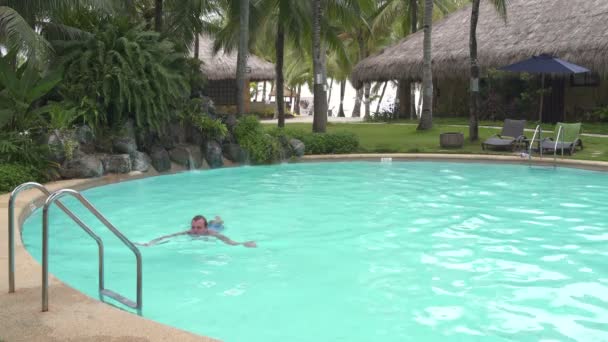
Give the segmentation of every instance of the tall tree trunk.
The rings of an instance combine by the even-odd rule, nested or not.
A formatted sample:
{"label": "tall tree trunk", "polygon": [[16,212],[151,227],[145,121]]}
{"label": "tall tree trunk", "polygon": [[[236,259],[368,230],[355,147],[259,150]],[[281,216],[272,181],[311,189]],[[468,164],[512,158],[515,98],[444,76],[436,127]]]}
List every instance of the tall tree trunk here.
{"label": "tall tree trunk", "polygon": [[155,0],[155,30],[156,32],[160,32],[162,31],[163,23],[163,0]]}
{"label": "tall tree trunk", "polygon": [[342,80],[340,86],[340,104],[339,106],[338,117],[345,117],[345,115],[343,105],[345,94],[346,84],[346,80]]}
{"label": "tall tree trunk", "polygon": [[370,99],[372,82],[371,84],[371,82],[365,84],[364,91],[364,103],[365,111],[364,118],[369,119],[371,115],[371,111],[370,107],[371,103]]}
{"label": "tall tree trunk", "polygon": [[[328,104],[328,108],[331,104],[332,92],[334,80],[335,79],[331,78],[329,86],[328,98],[327,102]],[[329,112],[329,108],[328,111],[328,116],[331,116]]]}
{"label": "tall tree trunk", "polygon": [[284,28],[282,22],[278,20],[277,28],[276,45],[275,43],[276,51],[276,72],[275,70],[276,78],[277,88],[276,95],[276,99],[278,118],[278,127],[285,127],[285,116],[284,93],[284,76],[283,72],[284,56],[284,49],[285,37]]}
{"label": "tall tree trunk", "polygon": [[262,102],[266,103],[266,81],[263,81],[263,87]]}
{"label": "tall tree trunk", "polygon": [[401,118],[406,118],[409,116],[411,119],[411,114],[413,107],[411,104],[411,96],[412,92],[411,87],[411,80],[398,80],[397,89],[397,93],[395,97],[395,104],[398,112],[394,113],[396,117]]}
{"label": "tall tree trunk", "polygon": [[249,0],[240,0],[239,36],[239,40],[237,60],[237,73],[236,77],[237,87],[237,115],[242,115],[246,112],[245,103],[245,91],[248,90],[247,81],[247,62],[249,35]]}
{"label": "tall tree trunk", "polygon": [[385,93],[387,86],[388,82],[384,82],[384,83],[380,97],[378,101],[377,107],[376,109],[376,113],[377,115],[380,111],[381,103],[385,94]]}
{"label": "tall tree trunk", "polygon": [[[410,96],[409,103],[409,114],[410,120],[413,120],[415,115],[417,119],[416,99],[416,95],[415,86],[411,83],[413,83],[411,79],[408,82],[409,98]],[[410,29],[412,34],[418,31],[418,0],[410,0],[410,23],[411,27]]]}
{"label": "tall tree trunk", "polygon": [[200,36],[197,32],[195,39],[194,54],[194,58],[198,60],[199,58],[200,39]]}
{"label": "tall tree trunk", "polygon": [[300,107],[301,93],[301,83],[297,88],[296,100],[295,101],[295,106],[294,110],[295,114],[300,115],[301,113]]}
{"label": "tall tree trunk", "polygon": [[418,0],[410,0],[410,6],[409,4],[410,14],[410,34],[417,32],[418,12]]}
{"label": "tall tree trunk", "polygon": [[361,105],[363,94],[363,88],[356,90],[356,95],[355,102],[351,116],[354,117],[360,117],[360,113]]}
{"label": "tall tree trunk", "polygon": [[[368,55],[367,49],[363,35],[362,29],[360,27],[357,34],[357,42],[359,49],[359,61],[365,59]],[[363,100],[365,111],[364,117],[368,117],[370,114],[370,108],[369,99],[371,88],[371,83],[365,83],[363,89],[363,96],[364,96]],[[357,104],[354,105],[357,106]]]}
{"label": "tall tree trunk", "polygon": [[477,40],[476,33],[479,14],[480,0],[473,0],[471,17],[470,38],[470,62],[471,66],[470,95],[470,109],[469,132],[470,141],[475,141],[479,139],[478,124],[479,108],[480,104],[479,83],[479,76],[480,72],[478,63],[477,52]]}
{"label": "tall tree trunk", "polygon": [[420,120],[417,130],[427,130],[432,128],[433,94],[432,63],[432,47],[431,43],[432,27],[433,0],[425,0],[424,17],[424,39],[423,46],[424,44],[423,59],[423,106]]}
{"label": "tall tree trunk", "polygon": [[322,8],[322,0],[313,0],[313,65],[314,85],[313,89],[314,99],[314,107],[313,132],[323,133],[326,131],[327,115],[327,100],[325,86],[326,88],[325,59],[325,50],[321,35],[321,19],[323,15]]}

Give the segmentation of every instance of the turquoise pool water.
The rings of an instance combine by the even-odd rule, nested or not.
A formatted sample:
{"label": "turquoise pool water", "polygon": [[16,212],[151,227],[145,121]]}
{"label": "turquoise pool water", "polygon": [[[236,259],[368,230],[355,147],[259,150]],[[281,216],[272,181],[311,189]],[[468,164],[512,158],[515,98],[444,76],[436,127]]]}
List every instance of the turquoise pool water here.
{"label": "turquoise pool water", "polygon": [[[194,214],[220,215],[226,220],[226,235],[236,240],[257,240],[259,248],[231,247],[216,241],[179,237],[158,246],[142,248],[144,271],[144,317],[226,341],[307,341],[608,341],[608,174],[567,168],[533,168],[511,165],[408,162],[385,164],[370,162],[341,162],[234,168],[177,174],[116,184],[85,191],[85,196],[132,240],[142,242],[187,228]],[[56,207],[51,210],[50,271],[63,281],[92,297],[97,297],[97,255],[95,243]],[[135,263],[132,254],[72,201],[65,201],[106,239],[106,287],[135,298]],[[40,261],[41,239],[41,211],[37,211],[26,223],[23,236],[28,251]]]}

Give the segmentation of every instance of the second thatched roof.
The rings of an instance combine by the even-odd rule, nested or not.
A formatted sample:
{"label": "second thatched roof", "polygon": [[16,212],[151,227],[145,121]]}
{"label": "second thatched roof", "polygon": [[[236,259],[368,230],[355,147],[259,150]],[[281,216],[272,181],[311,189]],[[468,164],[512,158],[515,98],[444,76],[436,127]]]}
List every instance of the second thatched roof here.
{"label": "second thatched roof", "polygon": [[[235,51],[229,53],[221,50],[214,54],[214,41],[209,35],[201,35],[199,41],[199,59],[202,61],[201,70],[209,80],[223,80],[236,79],[237,59],[237,52]],[[250,71],[247,75],[250,81],[266,81],[275,79],[275,65],[260,58],[252,54],[249,54],[247,64]]]}
{"label": "second thatched roof", "polygon": [[[501,18],[490,1],[482,1],[477,33],[479,62],[482,69],[495,68],[543,53],[551,54],[588,68],[604,76],[608,75],[608,0],[509,0],[507,7],[507,22]],[[433,76],[439,78],[468,78],[470,65],[469,58],[469,36],[471,9],[470,5],[433,24],[432,38]],[[422,78],[423,52],[423,32],[419,31],[376,55],[363,60],[355,67],[350,79],[357,88],[365,82]]]}

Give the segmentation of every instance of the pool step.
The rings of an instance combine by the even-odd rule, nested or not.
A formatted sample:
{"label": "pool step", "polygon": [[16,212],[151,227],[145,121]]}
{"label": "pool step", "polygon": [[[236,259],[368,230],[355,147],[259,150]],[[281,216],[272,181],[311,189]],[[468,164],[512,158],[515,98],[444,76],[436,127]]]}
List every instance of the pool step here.
{"label": "pool step", "polygon": [[134,302],[123,296],[111,290],[107,289],[104,289],[99,292],[103,296],[109,297],[133,309],[138,309],[138,305]]}

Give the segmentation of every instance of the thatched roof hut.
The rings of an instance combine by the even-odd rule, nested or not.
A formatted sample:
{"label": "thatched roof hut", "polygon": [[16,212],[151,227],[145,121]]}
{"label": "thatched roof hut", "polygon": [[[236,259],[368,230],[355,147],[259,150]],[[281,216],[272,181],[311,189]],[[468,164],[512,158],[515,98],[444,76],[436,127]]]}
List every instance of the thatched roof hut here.
{"label": "thatched roof hut", "polygon": [[[484,69],[498,67],[543,53],[549,53],[569,61],[586,67],[604,76],[608,76],[608,0],[509,0],[506,23],[498,14],[490,1],[482,1],[478,26],[478,54],[480,66]],[[469,78],[469,38],[471,7],[469,5],[434,24],[432,37],[433,55],[433,76],[442,79]],[[423,63],[423,32],[419,31],[377,54],[363,60],[355,67],[350,79],[358,88],[365,82],[401,79],[421,79]]]}
{"label": "thatched roof hut", "polygon": [[[221,50],[214,54],[214,41],[209,35],[201,35],[199,41],[199,58],[202,62],[201,70],[209,80],[214,81],[236,79],[237,57],[237,51],[228,52]],[[248,66],[251,71],[248,75],[250,81],[267,81],[275,79],[275,65],[260,58],[250,53],[248,60]]]}

